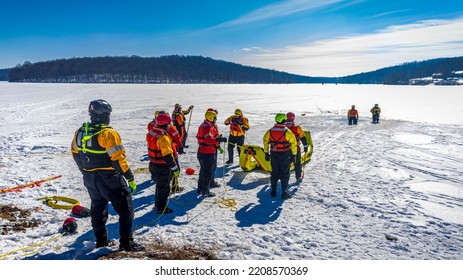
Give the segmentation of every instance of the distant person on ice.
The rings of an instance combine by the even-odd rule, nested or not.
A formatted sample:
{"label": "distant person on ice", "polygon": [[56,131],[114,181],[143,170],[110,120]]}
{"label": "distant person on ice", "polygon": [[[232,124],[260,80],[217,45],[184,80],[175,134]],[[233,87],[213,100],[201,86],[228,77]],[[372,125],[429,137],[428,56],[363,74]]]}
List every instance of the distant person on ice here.
{"label": "distant person on ice", "polygon": [[290,174],[290,164],[295,161],[297,150],[297,141],[295,136],[291,130],[287,128],[285,124],[286,120],[286,114],[282,113],[277,113],[275,117],[275,125],[266,132],[263,138],[264,151],[266,160],[271,162],[272,169],[270,178],[271,184],[271,196],[276,197],[277,184],[280,180],[282,189],[281,198],[283,199],[287,199],[291,197],[287,190]]}
{"label": "distant person on ice", "polygon": [[233,164],[233,159],[235,145],[237,150],[239,157],[241,148],[244,144],[245,138],[245,133],[249,128],[249,122],[247,118],[243,116],[241,109],[236,109],[233,115],[227,118],[224,123],[226,125],[230,125],[230,134],[228,140],[228,153],[229,159],[225,164]]}
{"label": "distant person on ice", "polygon": [[378,108],[378,104],[375,104],[373,108],[372,107],[370,111],[372,114],[373,123],[379,123],[379,119],[381,112],[381,110],[379,106]]}
{"label": "distant person on ice", "polygon": [[177,103],[175,106],[174,110],[172,113],[172,122],[177,129],[178,133],[179,131],[181,141],[184,148],[189,148],[186,144],[187,132],[185,128],[185,115],[189,114],[194,107],[192,104],[187,110],[182,110],[182,106],[181,105]]}
{"label": "distant person on ice", "polygon": [[123,251],[138,251],[143,250],[143,246],[133,241],[132,228],[134,216],[134,208],[131,194],[135,192],[137,186],[132,172],[128,164],[120,136],[115,129],[109,126],[112,108],[110,104],[104,100],[99,99],[91,102],[88,109],[91,121],[83,124],[75,133],[71,147],[73,158],[82,174],[84,183],[91,199],[91,222],[96,240],[96,247],[104,247],[109,245],[106,223],[108,219],[108,202],[111,202],[113,208],[119,216],[119,249]]}
{"label": "distant person on ice", "polygon": [[352,104],[351,109],[349,109],[347,113],[348,123],[350,125],[357,125],[357,122],[359,117],[358,112],[355,108],[355,105],[353,105]]}

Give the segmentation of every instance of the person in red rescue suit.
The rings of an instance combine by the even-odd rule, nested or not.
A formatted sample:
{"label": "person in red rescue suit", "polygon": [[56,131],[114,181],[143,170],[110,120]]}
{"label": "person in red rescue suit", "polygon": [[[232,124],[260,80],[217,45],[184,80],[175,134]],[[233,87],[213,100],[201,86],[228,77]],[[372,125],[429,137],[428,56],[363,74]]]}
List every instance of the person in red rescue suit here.
{"label": "person in red rescue suit", "polygon": [[200,164],[200,168],[197,193],[209,197],[216,196],[210,190],[212,184],[217,163],[217,151],[220,147],[220,143],[227,141],[226,137],[221,137],[216,125],[217,114],[213,110],[205,112],[205,120],[199,127],[196,137],[199,145],[198,150],[197,157]]}
{"label": "person in red rescue suit", "polygon": [[171,213],[174,211],[167,207],[167,200],[171,192],[170,184],[174,176],[178,178],[180,171],[178,163],[178,157],[176,149],[176,146],[167,130],[168,126],[171,122],[171,118],[166,114],[160,114],[155,118],[156,124],[147,134],[146,139],[148,148],[149,166],[150,174],[154,177],[156,182],[155,197],[155,209],[158,214],[163,214]]}
{"label": "person in red rescue suit", "polygon": [[303,130],[301,126],[295,123],[295,114],[292,112],[288,112],[286,115],[287,119],[285,123],[288,128],[292,131],[296,138],[297,142],[297,152],[294,165],[294,168],[297,182],[299,183],[303,181],[301,177],[302,173],[301,154],[300,144],[302,142],[304,150],[304,153],[308,152],[308,139],[307,139]]}
{"label": "person in red rescue suit", "polygon": [[236,109],[233,115],[227,118],[224,123],[226,125],[230,125],[230,134],[228,140],[228,154],[229,158],[226,164],[233,164],[233,158],[234,150],[235,146],[236,146],[239,157],[241,148],[244,144],[245,138],[245,133],[249,128],[249,122],[247,118],[243,116],[241,109]]}
{"label": "person in red rescue suit", "polygon": [[189,147],[186,144],[187,132],[185,128],[185,115],[189,114],[194,107],[192,104],[187,110],[182,110],[182,106],[181,105],[177,103],[175,106],[174,110],[172,113],[172,122],[176,128],[180,135],[180,138],[182,143],[182,147],[187,148]]}
{"label": "person in red rescue suit", "polygon": [[119,216],[119,249],[126,251],[138,251],[143,249],[142,245],[135,243],[133,239],[132,228],[134,216],[134,208],[131,194],[135,192],[137,186],[127,160],[120,136],[116,130],[109,126],[112,109],[111,105],[104,100],[99,99],[91,102],[88,109],[91,121],[83,124],[75,133],[71,146],[73,158],[82,174],[85,187],[87,188],[91,201],[90,213],[92,226],[96,240],[96,247],[104,247],[109,245],[108,232],[106,226],[108,218],[108,203],[111,202],[113,208]]}
{"label": "person in red rescue suit", "polygon": [[[178,154],[184,154],[183,144],[181,138],[181,137],[176,127],[171,123],[170,122],[167,126],[167,131],[173,140],[176,145],[176,147]],[[147,125],[148,132],[152,130],[156,125],[156,121],[155,120],[158,115],[163,114],[168,115],[167,111],[161,110],[155,112],[153,120]]]}
{"label": "person in red rescue suit", "polygon": [[347,115],[348,121],[349,126],[350,125],[357,125],[357,122],[359,117],[358,112],[355,108],[355,105],[352,105],[350,110],[349,108]]}
{"label": "person in red rescue suit", "polygon": [[[217,161],[219,160],[216,160],[216,161],[213,172],[212,183],[210,184],[210,188],[218,188],[221,186],[216,182],[215,177],[215,172],[217,168]],[[208,108],[207,111],[212,111],[216,113],[216,118],[218,115],[218,110],[214,108]],[[219,146],[217,149],[220,154],[223,154],[223,149]],[[214,122],[214,126],[217,131],[218,131],[218,127],[216,122]],[[221,138],[221,135],[220,136]]]}
{"label": "person in red rescue suit", "polygon": [[263,138],[264,149],[266,160],[271,162],[272,169],[270,178],[271,184],[271,196],[276,198],[277,184],[280,180],[282,189],[281,198],[283,199],[287,199],[291,197],[287,190],[289,180],[291,163],[295,161],[297,150],[297,141],[295,136],[291,130],[287,128],[285,124],[286,120],[286,114],[282,113],[277,113],[275,117],[275,125],[266,132]]}

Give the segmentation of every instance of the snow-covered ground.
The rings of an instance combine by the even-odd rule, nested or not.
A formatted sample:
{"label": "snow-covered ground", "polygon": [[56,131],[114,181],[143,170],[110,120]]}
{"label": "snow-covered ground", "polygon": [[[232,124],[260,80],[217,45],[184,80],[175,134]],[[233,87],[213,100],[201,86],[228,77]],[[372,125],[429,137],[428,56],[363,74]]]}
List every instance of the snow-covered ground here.
{"label": "snow-covered ground", "polygon": [[[121,135],[132,170],[147,167],[147,152],[145,142],[146,127],[155,110],[164,109],[171,112],[176,102],[186,107],[194,105],[189,132],[187,154],[179,156],[183,171],[189,166],[199,172],[195,136],[207,108],[213,107],[219,110],[218,122],[220,133],[228,134],[223,121],[239,107],[249,119],[251,127],[247,134],[246,143],[261,145],[264,132],[272,126],[275,113],[292,111],[296,113],[296,121],[312,133],[314,152],[311,162],[305,168],[305,177],[302,184],[296,186],[293,172],[290,180],[292,200],[272,199],[269,193],[269,174],[260,171],[242,172],[235,152],[235,165],[223,167],[223,155],[219,156],[217,179],[222,186],[219,198],[236,199],[236,210],[218,205],[216,198],[200,198],[196,196],[197,175],[181,174],[180,183],[186,190],[180,195],[171,198],[169,206],[176,212],[159,218],[153,210],[154,186],[147,172],[136,174],[138,189],[134,197],[135,210],[134,235],[139,242],[147,244],[161,240],[181,245],[189,244],[213,248],[220,259],[235,260],[463,260],[463,106],[462,87],[355,85],[175,85],[29,84],[0,83],[0,187],[4,189],[57,175],[63,177],[22,191],[1,194],[1,206],[10,204],[31,211],[31,218],[39,222],[38,226],[23,233],[10,231],[7,235],[0,235],[0,254],[5,259],[95,259],[109,249],[94,249],[94,238],[89,218],[77,218],[78,233],[65,235],[49,242],[58,232],[71,211],[51,208],[37,198],[56,195],[75,198],[88,208],[90,201],[79,172],[70,155],[70,144],[74,131],[88,119],[87,110],[90,101],[99,98],[107,100],[113,107],[111,124]],[[353,103],[359,109],[360,119],[358,126],[348,126],[345,115]],[[382,109],[381,122],[377,126],[371,123],[369,110],[376,102]],[[111,239],[118,239],[117,216],[112,209],[108,227]],[[46,240],[43,245],[23,249]],[[386,234],[397,239],[388,241]]]}

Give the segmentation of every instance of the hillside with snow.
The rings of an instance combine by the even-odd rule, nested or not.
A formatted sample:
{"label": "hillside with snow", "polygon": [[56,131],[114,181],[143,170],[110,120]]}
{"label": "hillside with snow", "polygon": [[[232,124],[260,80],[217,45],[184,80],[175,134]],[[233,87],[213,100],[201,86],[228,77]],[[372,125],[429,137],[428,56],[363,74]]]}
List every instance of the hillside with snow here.
{"label": "hillside with snow", "polygon": [[[63,177],[17,192],[0,193],[2,206],[9,205],[30,211],[29,219],[37,224],[22,231],[15,231],[8,227],[13,222],[0,218],[0,226],[8,231],[0,236],[0,258],[11,260],[20,259],[43,260],[95,259],[110,252],[115,248],[95,248],[95,241],[89,218],[76,217],[78,226],[76,234],[59,235],[64,220],[71,216],[69,210],[51,208],[39,199],[48,196],[63,196],[78,199],[83,206],[90,207],[90,200],[80,174],[70,154],[70,144],[75,130],[88,120],[87,109],[90,101],[101,98],[107,100],[113,107],[111,125],[121,134],[131,169],[136,170],[137,191],[133,196],[135,208],[134,235],[137,241],[146,245],[160,242],[209,248],[223,260],[463,260],[463,96],[459,87],[428,87],[355,85],[171,85],[77,84],[26,84],[0,83],[0,188],[5,189],[58,175]],[[228,130],[222,122],[239,107],[251,123],[245,143],[261,145],[264,132],[272,126],[275,113],[292,111],[296,113],[296,121],[311,132],[314,144],[313,160],[305,167],[304,181],[298,185],[292,172],[290,180],[292,198],[285,201],[270,196],[269,174],[258,170],[243,172],[235,155],[235,165],[223,166],[225,155],[220,155],[216,177],[222,188],[213,190],[219,195],[215,198],[197,197],[197,175],[188,175],[183,171],[189,167],[199,171],[195,135],[208,107],[219,109],[218,122],[220,132],[227,136]],[[159,216],[153,209],[155,186],[144,169],[148,166],[145,139],[146,127],[156,110],[163,109],[172,112],[175,103],[195,106],[191,116],[186,154],[180,156],[182,171],[179,181],[185,192],[170,197],[169,206],[175,213]],[[360,119],[358,126],[347,126],[346,113],[353,103],[359,109]],[[118,240],[117,214],[111,208],[108,228],[111,239]],[[369,110],[377,102],[383,111],[379,125],[372,125]],[[236,200],[236,207],[223,206],[221,199]]]}

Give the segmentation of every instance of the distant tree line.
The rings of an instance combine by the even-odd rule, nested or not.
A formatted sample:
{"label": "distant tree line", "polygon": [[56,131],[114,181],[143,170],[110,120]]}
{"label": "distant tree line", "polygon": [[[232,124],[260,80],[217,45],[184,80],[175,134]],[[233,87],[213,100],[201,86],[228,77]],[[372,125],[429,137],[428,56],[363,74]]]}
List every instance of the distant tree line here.
{"label": "distant tree line", "polygon": [[126,57],[107,57],[63,59],[34,63],[25,63],[9,70],[9,82],[38,82],[61,83],[305,83],[317,81],[317,78],[313,78],[260,68],[247,66],[200,56],[185,56],[173,55],[160,57],[146,58],[136,56]]}
{"label": "distant tree line", "polygon": [[410,84],[410,80],[418,78],[431,77],[436,74],[439,74],[440,78],[445,80],[454,76],[454,72],[463,70],[463,57],[455,57],[453,58],[441,58],[416,62],[410,62],[395,66],[384,68],[374,71],[347,76],[339,78],[340,83],[376,84],[389,84],[393,85]]}
{"label": "distant tree line", "polygon": [[60,59],[36,63],[26,62],[9,69],[0,69],[0,80],[7,80],[11,82],[88,83],[227,83],[318,83],[381,84],[401,85],[410,84],[435,84],[450,85],[463,83],[463,57],[443,58],[411,62],[364,73],[341,77],[310,77],[272,70],[247,66],[200,56],[186,56],[173,55],[159,57],[145,58],[137,56],[125,57],[107,57]]}

